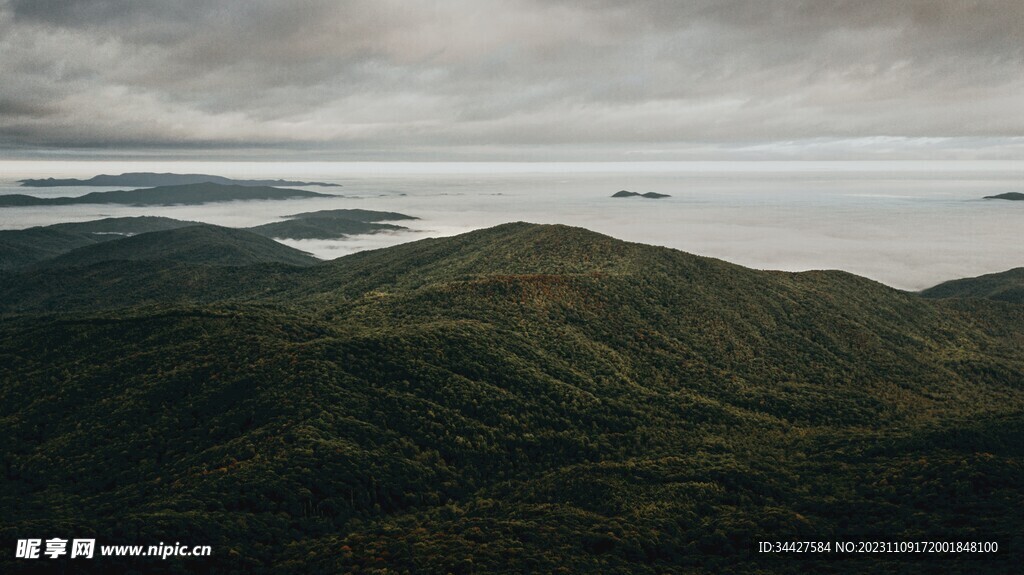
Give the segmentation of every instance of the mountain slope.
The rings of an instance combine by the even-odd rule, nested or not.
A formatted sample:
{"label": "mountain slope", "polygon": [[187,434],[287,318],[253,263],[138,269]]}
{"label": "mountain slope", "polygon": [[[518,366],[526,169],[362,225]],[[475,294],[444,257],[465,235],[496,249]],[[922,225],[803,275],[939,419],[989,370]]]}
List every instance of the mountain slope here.
{"label": "mountain slope", "polygon": [[74,233],[87,234],[101,241],[106,234],[115,238],[156,231],[170,230],[199,224],[198,222],[179,220],[164,217],[148,216],[140,216],[136,217],[115,217],[89,221],[53,224],[46,228]]}
{"label": "mountain slope", "polygon": [[920,293],[925,297],[932,298],[962,298],[966,297],[979,298],[1017,303],[1024,303],[1024,268],[1016,268],[1008,271],[992,274],[988,274],[972,278],[967,278],[949,281],[925,290]]}
{"label": "mountain slope", "polygon": [[285,217],[290,219],[323,218],[327,217],[336,219],[340,219],[363,222],[372,222],[406,220],[415,220],[419,218],[396,212],[386,212],[373,210],[357,209],[331,209],[329,210],[323,210],[293,214]]}
{"label": "mountain slope", "polygon": [[7,270],[21,268],[36,262],[51,258],[71,250],[96,243],[97,239],[87,235],[47,228],[38,227],[24,230],[0,230],[0,269]]}
{"label": "mountain slope", "polygon": [[34,227],[21,230],[0,230],[0,269],[15,269],[63,254],[74,249],[139,233],[164,230],[196,224],[195,223],[159,217],[126,217],[122,218],[108,218],[89,222],[65,223],[42,227]]}
{"label": "mountain slope", "polygon": [[[193,222],[161,217],[144,216],[112,218],[83,222],[65,223],[19,230],[0,230],[0,269],[17,269],[64,254],[74,249],[102,242],[120,239],[147,232],[168,230],[199,224]],[[338,239],[353,235],[402,230],[406,228],[377,221],[415,218],[391,212],[343,209],[312,212],[288,216],[289,220],[242,229],[267,237],[303,239]]]}
{"label": "mountain slope", "polygon": [[[980,300],[932,301],[841,272],[765,273],[664,248],[630,244],[572,227],[512,224],[453,237],[411,243],[280,273],[262,273],[268,267],[214,268],[162,261],[101,263],[110,299],[124,295],[124,308],[98,312],[83,299],[59,316],[9,315],[0,325],[0,458],[6,473],[0,477],[0,539],[90,533],[107,542],[179,541],[213,545],[214,557],[173,563],[103,560],[66,566],[94,573],[128,570],[245,572],[590,573],[1006,572],[1021,561],[1019,510],[1024,503],[1024,307]],[[846,557],[755,553],[757,541],[999,541],[997,556],[864,554]],[[68,287],[32,272],[7,279],[36,278],[36,296],[74,301]],[[172,296],[131,303],[134,291],[161,281]],[[24,567],[8,557],[0,559],[7,573]]]}
{"label": "mountain slope", "polygon": [[303,252],[247,231],[203,224],[141,234],[119,240],[83,247],[37,264],[37,268],[49,268],[84,267],[101,262],[118,261],[163,260],[196,264],[223,266],[241,266],[264,263],[280,263],[294,265],[311,265],[319,260]]}

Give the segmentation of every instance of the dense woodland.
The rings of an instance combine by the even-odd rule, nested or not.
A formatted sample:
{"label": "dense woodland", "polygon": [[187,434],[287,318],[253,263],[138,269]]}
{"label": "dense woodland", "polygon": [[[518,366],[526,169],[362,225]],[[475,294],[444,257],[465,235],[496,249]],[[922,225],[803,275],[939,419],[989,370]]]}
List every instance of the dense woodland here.
{"label": "dense woodland", "polygon": [[[924,298],[842,272],[768,273],[662,248],[626,243],[575,227],[510,224],[449,238],[426,240],[301,267],[247,253],[245,261],[215,260],[185,249],[176,258],[128,257],[124,243],[113,256],[74,266],[39,266],[0,275],[0,431],[2,572],[267,573],[974,573],[1013,573],[1024,557],[1024,305],[975,297]],[[13,560],[15,538],[91,537],[103,543],[150,544],[175,541],[213,546],[211,559]],[[916,556],[757,554],[757,541],[998,541],[999,553]],[[212,253],[234,253],[250,239],[197,226],[162,232],[164,249],[201,242]]]}

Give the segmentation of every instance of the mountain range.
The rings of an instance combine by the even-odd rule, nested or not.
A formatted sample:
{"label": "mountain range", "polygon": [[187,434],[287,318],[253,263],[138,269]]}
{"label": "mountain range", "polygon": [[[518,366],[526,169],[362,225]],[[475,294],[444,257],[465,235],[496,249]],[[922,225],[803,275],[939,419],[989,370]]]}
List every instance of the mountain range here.
{"label": "mountain range", "polygon": [[184,174],[141,172],[134,172],[117,175],[99,175],[86,179],[56,179],[52,178],[19,180],[20,185],[27,187],[93,186],[129,186],[141,188],[150,187],[212,183],[228,185],[263,186],[312,186],[335,187],[339,186],[331,183],[295,181],[278,179],[274,180],[259,180],[233,179],[220,176],[204,174]]}
{"label": "mountain range", "polygon": [[[788,272],[759,271],[670,249],[624,242],[579,228],[514,223],[447,238],[418,241],[310,265],[256,257],[246,265],[210,265],[201,258],[161,256],[198,243],[247,241],[254,234],[195,225],[117,240],[120,259],[6,272],[0,279],[0,433],[2,538],[95,536],[100,542],[134,544],[176,541],[213,546],[213,557],[170,560],[50,560],[44,565],[83,572],[356,573],[594,573],[1011,572],[1024,558],[1024,305],[979,297],[925,298],[840,271]],[[767,554],[756,551],[759,541],[996,541],[996,554]],[[0,560],[4,573],[39,567],[5,555]]]}
{"label": "mountain range", "polygon": [[[123,246],[84,248],[149,232],[165,231],[204,224],[162,217],[144,216],[112,218],[84,222],[66,223],[15,230],[0,230],[0,270],[25,268],[34,265],[71,265],[113,259],[121,255],[130,260],[144,252],[147,260],[159,252],[131,249],[122,252]],[[291,215],[280,221],[237,230],[233,233],[225,232],[196,239],[189,248],[222,244],[229,239],[254,245],[261,240],[246,237],[247,232],[268,238],[293,239],[340,239],[348,236],[386,231],[405,231],[405,227],[379,222],[417,219],[403,214],[357,209],[333,209]],[[168,241],[168,249],[179,249],[190,238],[182,234],[163,234],[140,240],[154,245],[158,242]],[[284,249],[294,252],[284,258],[268,257],[262,261],[293,261],[299,252],[274,242],[263,244],[269,251],[281,256]],[[227,258],[231,265],[243,265],[256,262],[248,258]],[[225,250],[239,254],[246,250],[221,245]]]}
{"label": "mountain range", "polygon": [[39,197],[20,194],[0,195],[0,208],[6,207],[91,204],[115,204],[139,206],[156,205],[196,205],[208,203],[243,200],[282,200],[298,198],[331,197],[333,195],[303,190],[251,185],[230,185],[214,183],[198,183],[196,184],[173,185],[131,190],[102,192],[93,192],[80,196],[52,197]]}

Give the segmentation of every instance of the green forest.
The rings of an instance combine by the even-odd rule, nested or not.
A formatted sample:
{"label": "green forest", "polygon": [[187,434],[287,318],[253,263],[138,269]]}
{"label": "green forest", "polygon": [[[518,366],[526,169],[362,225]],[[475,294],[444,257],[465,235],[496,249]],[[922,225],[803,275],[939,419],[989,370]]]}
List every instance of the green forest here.
{"label": "green forest", "polygon": [[[269,249],[255,233],[202,226],[162,229],[86,247],[92,257],[0,272],[0,534],[0,572],[294,574],[681,573],[1011,573],[1024,563],[1024,305],[991,286],[909,293],[840,271],[786,272],[758,271],[665,248],[628,243],[576,227],[514,223],[447,238],[423,240],[315,264],[299,253]],[[15,540],[95,537],[98,544],[186,543],[213,547],[211,558],[14,559]],[[758,553],[759,541],[997,542],[998,553],[889,554]]]}

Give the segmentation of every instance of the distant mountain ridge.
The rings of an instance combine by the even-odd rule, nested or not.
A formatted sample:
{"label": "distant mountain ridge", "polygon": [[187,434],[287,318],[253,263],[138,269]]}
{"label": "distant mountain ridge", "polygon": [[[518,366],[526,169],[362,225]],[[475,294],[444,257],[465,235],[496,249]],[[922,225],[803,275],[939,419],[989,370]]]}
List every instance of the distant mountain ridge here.
{"label": "distant mountain ridge", "polygon": [[347,209],[335,209],[321,210],[313,212],[306,212],[288,215],[283,217],[289,219],[299,219],[311,217],[328,217],[338,219],[344,219],[352,221],[371,222],[409,220],[417,220],[417,217],[395,212],[387,212],[371,210],[345,208]]}
{"label": "distant mountain ridge", "polygon": [[185,174],[142,172],[131,172],[118,175],[98,175],[88,179],[57,179],[51,178],[18,180],[21,185],[27,187],[91,186],[118,186],[151,187],[205,183],[215,183],[229,185],[260,186],[310,186],[339,187],[338,184],[286,180],[234,179],[220,176],[203,174]]}
{"label": "distant mountain ridge", "polygon": [[334,209],[302,213],[284,216],[284,221],[274,222],[249,228],[253,232],[270,237],[286,239],[335,239],[351,235],[408,230],[403,226],[379,223],[383,221],[414,220],[418,218],[394,212],[385,212],[357,209]]}
{"label": "distant mountain ridge", "polygon": [[94,192],[81,196],[48,198],[44,198],[20,194],[0,195],[0,207],[91,204],[114,204],[142,206],[147,205],[193,205],[240,200],[282,200],[295,198],[332,197],[332,195],[304,190],[263,186],[228,185],[213,183],[199,183],[195,184],[173,185],[122,191]]}

